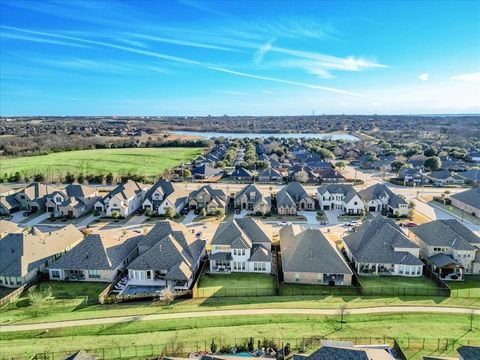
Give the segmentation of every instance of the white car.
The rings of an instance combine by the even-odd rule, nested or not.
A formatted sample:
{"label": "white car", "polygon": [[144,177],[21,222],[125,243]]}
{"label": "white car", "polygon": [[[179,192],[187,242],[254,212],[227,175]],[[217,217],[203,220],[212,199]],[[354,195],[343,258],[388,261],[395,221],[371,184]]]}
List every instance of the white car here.
{"label": "white car", "polygon": [[350,221],[348,222],[344,225],[350,226],[354,226],[360,224],[360,221]]}
{"label": "white car", "polygon": [[277,225],[282,226],[286,226],[291,224],[290,222],[282,221],[278,221]]}

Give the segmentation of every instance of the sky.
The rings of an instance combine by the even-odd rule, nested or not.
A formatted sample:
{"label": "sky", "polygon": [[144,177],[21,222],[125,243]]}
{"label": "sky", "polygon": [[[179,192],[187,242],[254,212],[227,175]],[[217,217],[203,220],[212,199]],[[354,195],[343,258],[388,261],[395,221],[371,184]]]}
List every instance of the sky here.
{"label": "sky", "polygon": [[480,113],[480,1],[350,1],[278,1],[207,1],[185,0],[172,1],[12,0],[0,0],[0,115],[25,115],[241,115],[378,114],[423,114]]}

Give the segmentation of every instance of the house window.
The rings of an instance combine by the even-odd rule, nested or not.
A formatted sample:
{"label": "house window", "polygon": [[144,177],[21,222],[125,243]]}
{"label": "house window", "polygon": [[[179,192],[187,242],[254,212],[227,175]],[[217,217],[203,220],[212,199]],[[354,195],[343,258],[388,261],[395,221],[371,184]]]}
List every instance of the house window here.
{"label": "house window", "polygon": [[234,262],[234,270],[240,271],[244,271],[245,269],[245,262]]}
{"label": "house window", "polygon": [[146,273],[146,277],[147,279],[151,279],[152,278],[152,274],[151,270],[147,270]]}
{"label": "house window", "polygon": [[100,278],[100,275],[99,270],[89,270],[88,273],[88,277],[91,278]]}
{"label": "house window", "polygon": [[266,263],[262,262],[254,262],[254,271],[265,272],[266,270]]}
{"label": "house window", "polygon": [[321,283],[319,284],[323,283],[323,274],[319,273],[317,273],[317,283]]}
{"label": "house window", "polygon": [[16,285],[21,285],[22,283],[22,278],[21,277],[17,277],[16,280]]}
{"label": "house window", "polygon": [[297,272],[295,272],[295,281],[298,282],[299,282],[300,278],[300,274]]}
{"label": "house window", "polygon": [[60,279],[60,271],[58,270],[51,270],[51,278],[54,279]]}

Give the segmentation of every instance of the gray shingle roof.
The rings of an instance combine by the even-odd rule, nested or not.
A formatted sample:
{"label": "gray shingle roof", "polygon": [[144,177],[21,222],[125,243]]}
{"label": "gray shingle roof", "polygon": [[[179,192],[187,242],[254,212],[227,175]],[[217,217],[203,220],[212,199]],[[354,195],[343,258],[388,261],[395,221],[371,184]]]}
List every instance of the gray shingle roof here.
{"label": "gray shingle roof", "polygon": [[309,229],[299,232],[297,228],[292,225],[283,227],[280,231],[280,242],[283,271],[290,272],[304,272],[319,273],[342,274],[353,274],[342,256],[325,237],[319,229]]}
{"label": "gray shingle roof", "polygon": [[280,190],[277,194],[277,207],[286,206],[293,206],[301,200],[305,198],[309,198],[309,199],[313,200],[308,194],[303,186],[298,182],[291,182]]}
{"label": "gray shingle roof", "polygon": [[465,345],[460,347],[457,350],[460,355],[461,355],[463,360],[476,360],[480,359],[480,346],[469,346]]}
{"label": "gray shingle roof", "polygon": [[99,200],[101,203],[105,203],[105,200],[115,197],[119,198],[123,200],[129,199],[131,198],[143,190],[146,186],[146,185],[129,180],[127,182],[120,184],[107,194]]}
{"label": "gray shingle roof", "polygon": [[171,182],[167,180],[163,179],[161,179],[155,183],[146,193],[145,195],[145,199],[153,200],[151,198],[154,192],[158,189],[162,192],[164,196],[163,197],[164,199],[174,192],[174,188]]}
{"label": "gray shingle roof", "polygon": [[343,240],[346,246],[350,251],[357,263],[358,262],[388,264],[423,265],[421,261],[409,253],[404,251],[395,251],[394,248],[403,248],[418,249],[418,246],[407,237],[393,220],[384,218],[379,215],[372,220],[364,223],[354,232],[346,236]]}
{"label": "gray shingle roof", "polygon": [[452,256],[446,254],[440,253],[429,257],[428,258],[429,261],[438,267],[443,267],[447,265],[453,264],[460,265]]}
{"label": "gray shingle roof", "polygon": [[[150,245],[150,248],[141,254],[127,266],[128,269],[137,270],[166,270],[168,278],[174,280],[184,280],[189,278],[193,272],[194,267],[203,253],[206,245],[204,240],[197,239],[190,233],[186,227],[180,224],[174,224],[169,221],[163,221],[156,224],[149,234],[145,235],[143,240],[140,240],[139,245],[146,246]],[[171,231],[166,232],[170,226]],[[156,235],[158,235],[165,235],[162,237]]]}
{"label": "gray shingle roof", "polygon": [[117,232],[117,234],[111,234],[104,232],[99,234],[93,234],[89,235],[77,245],[51,265],[51,268],[70,270],[74,269],[91,270],[113,270],[126,259],[128,255],[134,251],[142,235],[135,235],[125,236]]}
{"label": "gray shingle roof", "polygon": [[457,250],[475,250],[474,246],[472,246],[470,242],[475,243],[479,242],[479,238],[456,220],[452,219],[450,220],[437,220],[414,227],[410,229],[414,234],[429,246],[434,246],[451,247]]}
{"label": "gray shingle roof", "polygon": [[272,258],[272,256],[271,252],[262,246],[260,245],[254,245],[252,251],[249,261],[252,262],[271,262]]}
{"label": "gray shingle roof", "polygon": [[451,195],[450,198],[452,198],[462,202],[477,209],[480,209],[480,188],[472,188],[472,189],[455,194]]}

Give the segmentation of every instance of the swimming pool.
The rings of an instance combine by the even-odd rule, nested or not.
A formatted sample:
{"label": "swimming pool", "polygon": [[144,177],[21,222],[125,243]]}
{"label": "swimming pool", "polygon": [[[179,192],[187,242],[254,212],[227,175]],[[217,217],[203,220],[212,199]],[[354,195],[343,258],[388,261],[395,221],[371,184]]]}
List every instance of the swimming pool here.
{"label": "swimming pool", "polygon": [[245,358],[251,357],[255,357],[248,352],[241,352],[234,354],[228,354],[223,356],[228,356],[243,357],[247,357]]}
{"label": "swimming pool", "polygon": [[154,295],[152,294],[158,293],[164,289],[164,287],[162,286],[147,286],[131,285],[127,285],[127,286],[122,293],[122,295],[131,295],[150,294]]}

